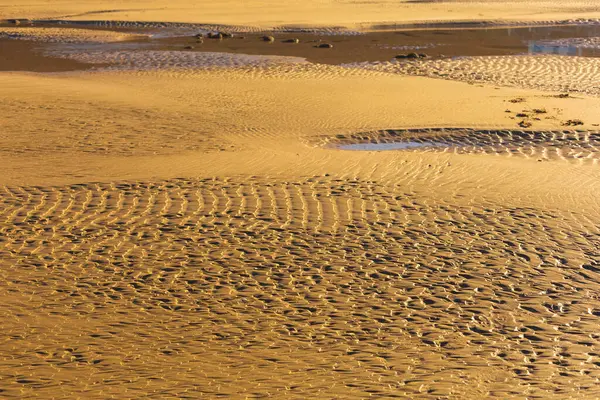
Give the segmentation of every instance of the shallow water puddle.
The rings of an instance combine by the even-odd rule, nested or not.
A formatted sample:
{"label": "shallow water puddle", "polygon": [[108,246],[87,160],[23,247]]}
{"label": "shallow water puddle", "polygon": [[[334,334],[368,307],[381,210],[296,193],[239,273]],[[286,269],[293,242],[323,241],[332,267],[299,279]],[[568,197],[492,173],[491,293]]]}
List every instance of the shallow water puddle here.
{"label": "shallow water puddle", "polygon": [[340,150],[363,151],[393,151],[412,150],[452,152],[459,154],[489,154],[519,156],[540,160],[559,159],[573,159],[590,161],[597,165],[600,161],[600,132],[596,131],[571,130],[553,131],[495,130],[479,130],[467,128],[423,128],[421,129],[392,129],[370,132],[360,133],[356,135],[339,135],[327,144],[332,148]]}
{"label": "shallow water puddle", "polygon": [[343,150],[364,151],[378,151],[401,150],[416,148],[435,147],[449,147],[449,144],[440,142],[424,142],[408,141],[406,142],[373,143],[356,143],[340,145],[336,148]]}

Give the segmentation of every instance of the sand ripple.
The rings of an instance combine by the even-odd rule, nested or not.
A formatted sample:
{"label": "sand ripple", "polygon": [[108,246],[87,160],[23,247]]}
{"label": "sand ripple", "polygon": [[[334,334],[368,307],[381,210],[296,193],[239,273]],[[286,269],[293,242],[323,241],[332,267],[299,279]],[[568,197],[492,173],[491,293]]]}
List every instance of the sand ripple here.
{"label": "sand ripple", "polygon": [[0,27],[0,39],[5,38],[38,41],[56,43],[90,43],[88,42],[103,43],[130,40],[140,36],[139,34],[131,34],[120,32],[97,30],[71,29],[67,28],[44,28],[38,27],[16,28]]}
{"label": "sand ripple", "polygon": [[49,55],[74,59],[81,62],[95,64],[112,64],[104,70],[133,70],[142,71],[165,70],[190,70],[208,68],[221,68],[260,67],[284,64],[305,62],[304,58],[292,57],[252,55],[212,52],[172,51],[150,51],[97,50],[67,49],[49,51]]}
{"label": "sand ripple", "polygon": [[397,187],[380,186],[375,182],[321,178],[293,181],[235,178],[224,180],[173,180],[158,182],[120,182],[51,187],[3,187],[0,191],[0,285],[4,294],[1,387],[3,398],[72,396],[76,391],[91,399],[118,396],[165,398],[235,396],[263,397],[430,398],[489,396],[499,398],[570,398],[599,396],[600,362],[598,330],[600,267],[598,226],[585,216],[495,203],[463,205],[451,198],[433,202]]}
{"label": "sand ripple", "polygon": [[334,145],[356,143],[394,143],[399,142],[424,144],[424,146],[412,151],[433,151],[452,152],[460,154],[474,154],[472,153],[518,156],[543,160],[557,159],[586,161],[595,164],[600,163],[600,131],[578,131],[574,130],[554,131],[526,131],[504,130],[488,130],[461,128],[434,128],[430,129],[408,129],[388,130],[360,133],[352,135],[340,135],[326,140],[327,145]]}
{"label": "sand ripple", "polygon": [[593,95],[600,95],[600,86],[598,78],[600,74],[600,59],[594,58],[563,56],[490,56],[488,57],[476,57],[418,62],[394,62],[374,64],[353,64],[348,67],[359,67],[384,72],[406,74],[464,81],[472,83],[484,83],[507,86],[538,89],[547,91],[578,92]]}

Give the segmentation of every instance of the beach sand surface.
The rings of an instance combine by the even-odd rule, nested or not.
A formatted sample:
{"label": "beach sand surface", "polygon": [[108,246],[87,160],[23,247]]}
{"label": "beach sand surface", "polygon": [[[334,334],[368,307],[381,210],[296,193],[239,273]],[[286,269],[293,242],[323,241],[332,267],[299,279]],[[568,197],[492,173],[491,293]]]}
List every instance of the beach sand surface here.
{"label": "beach sand surface", "polygon": [[442,1],[372,0],[360,2],[350,0],[286,1],[265,0],[240,2],[236,0],[206,1],[200,3],[188,0],[112,1],[101,0],[92,2],[67,1],[35,1],[27,0],[16,3],[2,0],[0,4],[0,18],[55,18],[75,20],[96,20],[206,23],[267,28],[286,26],[327,27],[338,26],[355,29],[368,29],[374,26],[400,23],[485,20],[498,21],[549,21],[576,18],[600,18],[600,11],[597,2],[588,0],[559,1],[521,0],[503,1],[497,0],[475,1]]}
{"label": "beach sand surface", "polygon": [[[599,397],[600,362],[598,333],[600,262],[599,92],[589,89],[562,94],[561,79],[575,87],[572,64],[561,59],[475,59],[469,62],[435,61],[422,67],[436,73],[403,72],[389,66],[370,68],[312,64],[298,60],[211,54],[197,56],[142,51],[113,68],[65,73],[0,72],[0,313],[3,333],[0,343],[0,398],[301,398],[506,398],[583,399]],[[318,13],[305,2],[291,16],[292,2],[268,15],[248,6],[225,16],[222,3],[205,6],[224,22],[262,25],[300,23]],[[406,128],[458,144],[454,147],[403,151],[343,151],[335,144],[385,141],[391,134],[408,135]],[[349,10],[366,9],[361,21],[373,22],[377,4],[325,3],[321,24],[352,23]],[[185,5],[173,1],[166,10],[105,12],[116,19],[203,19],[194,15],[184,16]],[[534,78],[549,68],[555,71],[553,86],[548,79],[498,79],[493,70],[512,71],[527,62]],[[489,10],[509,8],[501,2],[473,3],[436,2],[405,7],[473,7]],[[568,7],[556,2],[541,15],[575,15],[593,7],[590,1]],[[51,5],[0,7],[2,14],[45,15]],[[81,13],[113,4],[103,3],[81,6],[62,1],[53,12]],[[465,79],[458,69],[471,67],[482,79]],[[530,128],[518,127],[520,113],[529,113]],[[443,132],[440,128],[469,128],[468,138],[454,130]],[[501,16],[518,16],[522,1]],[[336,6],[340,15],[333,18],[327,8]]]}

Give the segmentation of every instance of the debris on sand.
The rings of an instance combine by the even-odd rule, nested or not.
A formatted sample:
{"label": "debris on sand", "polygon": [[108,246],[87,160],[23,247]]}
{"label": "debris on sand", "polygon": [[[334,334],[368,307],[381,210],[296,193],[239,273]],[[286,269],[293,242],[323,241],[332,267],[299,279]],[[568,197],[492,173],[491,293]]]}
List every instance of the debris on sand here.
{"label": "debris on sand", "polygon": [[578,119],[571,119],[564,122],[561,124],[564,126],[579,126],[584,125],[584,122]]}
{"label": "debris on sand", "polygon": [[528,128],[532,126],[532,123],[530,122],[524,121],[524,120],[520,122],[519,122],[518,126],[522,128]]}

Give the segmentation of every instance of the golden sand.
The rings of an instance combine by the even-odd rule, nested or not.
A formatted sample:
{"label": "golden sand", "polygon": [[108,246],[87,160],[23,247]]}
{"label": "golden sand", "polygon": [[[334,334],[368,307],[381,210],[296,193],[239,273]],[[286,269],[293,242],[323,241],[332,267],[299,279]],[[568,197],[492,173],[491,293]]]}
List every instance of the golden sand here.
{"label": "golden sand", "polygon": [[10,0],[0,0],[0,18],[55,18],[81,20],[196,22],[268,28],[284,26],[341,26],[356,29],[361,29],[387,24],[438,21],[478,21],[483,20],[500,21],[549,21],[579,18],[600,18],[600,12],[596,0],[571,0],[567,1],[551,0],[452,0],[440,1],[378,0],[361,1],[345,0],[257,0],[241,2],[237,0],[205,1],[201,3],[189,0],[127,0],[123,1],[101,0],[83,2],[74,0],[53,1],[23,0],[16,3]]}
{"label": "golden sand", "polygon": [[[142,52],[114,69],[63,74],[0,73],[0,293],[3,334],[0,343],[0,398],[8,398],[366,398],[470,398],[590,399],[600,397],[599,315],[600,232],[599,99],[593,90],[575,91],[567,98],[537,75],[563,60],[534,64],[530,80],[481,79],[474,84],[452,74],[442,79],[383,70],[302,63],[297,60],[208,55],[201,59]],[[335,144],[420,139],[429,135],[448,147],[402,151],[342,151]],[[502,63],[473,61],[462,66],[490,76],[497,65],[512,65],[510,56]],[[530,113],[531,129],[518,128],[517,113]],[[584,125],[566,128],[565,121],[578,119]],[[575,87],[577,77],[564,73],[565,78]],[[537,121],[533,109],[547,111]]]}

